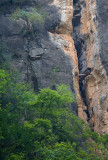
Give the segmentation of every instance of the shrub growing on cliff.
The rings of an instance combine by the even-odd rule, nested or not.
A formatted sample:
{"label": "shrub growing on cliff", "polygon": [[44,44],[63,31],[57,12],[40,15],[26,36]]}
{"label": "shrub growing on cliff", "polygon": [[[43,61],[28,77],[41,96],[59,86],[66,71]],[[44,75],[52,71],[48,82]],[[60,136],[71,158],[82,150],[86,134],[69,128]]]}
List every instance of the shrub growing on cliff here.
{"label": "shrub growing on cliff", "polygon": [[39,23],[44,23],[44,18],[45,20],[46,13],[45,13],[39,9],[35,8],[32,8],[31,11],[26,11],[21,9],[17,9],[11,16],[11,19],[14,20],[19,20],[20,18],[24,20],[26,23],[26,27],[22,34],[24,35],[22,36],[29,34],[30,34],[34,35],[33,31],[34,31],[33,27],[33,23],[36,21],[41,22]]}
{"label": "shrub growing on cliff", "polygon": [[44,16],[46,16],[42,13],[40,13],[40,11],[35,8],[32,9],[32,10],[28,12],[20,9],[18,9],[13,13],[11,17],[12,19],[16,19],[17,20],[21,18],[27,22],[27,23],[31,22],[32,24],[34,21],[38,21],[42,23],[44,20]]}

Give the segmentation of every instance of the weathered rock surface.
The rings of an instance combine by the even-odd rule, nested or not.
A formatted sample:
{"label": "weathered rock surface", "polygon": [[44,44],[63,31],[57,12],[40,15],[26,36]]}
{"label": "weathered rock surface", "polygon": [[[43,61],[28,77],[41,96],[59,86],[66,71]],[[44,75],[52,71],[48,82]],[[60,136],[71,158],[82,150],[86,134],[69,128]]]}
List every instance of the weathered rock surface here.
{"label": "weathered rock surface", "polygon": [[108,15],[107,9],[108,9],[107,1],[101,1],[91,0],[93,1],[85,0],[80,0],[74,5],[75,11],[76,11],[80,10],[79,15],[80,18],[78,23],[77,26],[73,20],[74,32],[74,36],[75,44],[77,51],[79,62],[79,69],[81,73],[84,70],[88,67],[92,68],[92,75],[86,78],[83,88],[82,96],[87,106],[88,114],[88,119],[91,126],[94,130],[99,132],[100,133],[108,133],[108,86],[107,79],[108,67],[107,69],[108,63],[108,58],[107,45],[105,45],[105,42],[107,42],[107,36],[106,36],[108,32],[107,29],[107,24],[108,22],[106,18]]}
{"label": "weathered rock surface", "polygon": [[[72,14],[73,10],[72,5],[72,0],[65,2],[60,0],[56,1],[46,0],[40,0],[39,3],[42,10],[46,13],[45,22],[42,24],[36,21],[33,25],[33,35],[31,36],[23,35],[23,32],[26,27],[26,22],[21,19],[17,20],[13,20],[10,18],[12,14],[16,8],[16,6],[9,5],[7,10],[5,12],[5,7],[1,6],[3,11],[0,16],[0,39],[1,45],[5,46],[3,50],[3,55],[11,55],[12,59],[11,58],[11,63],[14,68],[19,70],[21,74],[21,81],[23,80],[26,82],[32,82],[33,89],[37,92],[41,88],[48,87],[55,88],[55,84],[65,84],[69,85],[72,92],[75,92],[73,81],[73,77],[74,63],[76,63],[76,60],[72,58],[72,54],[76,55],[74,47],[74,43],[71,36],[72,32]],[[29,5],[29,6],[25,4],[21,9],[29,10],[30,7],[33,7],[33,4]],[[73,104],[71,108],[73,112],[77,113],[77,105]]]}
{"label": "weathered rock surface", "polygon": [[[108,22],[107,18],[108,14],[108,4],[107,0],[43,0],[39,0],[40,8],[46,13],[45,20],[42,24],[37,21],[35,21],[33,25],[31,34],[24,34],[24,31],[26,31],[26,21],[21,19],[17,20],[13,20],[10,18],[12,14],[18,6],[12,6],[12,4],[4,5],[0,6],[1,11],[0,16],[0,49],[2,46],[2,53],[4,57],[11,56],[11,63],[14,68],[19,70],[21,74],[21,81],[23,80],[26,82],[32,82],[32,85],[35,91],[38,92],[39,88],[48,87],[55,88],[55,84],[60,84],[64,83],[69,85],[71,90],[76,93],[77,97],[77,104],[72,104],[71,108],[74,113],[78,113],[78,116],[84,120],[85,122],[89,122],[92,128],[100,133],[108,133],[108,86],[107,82],[108,76],[108,32],[107,30],[108,26]],[[79,79],[78,77],[79,73],[83,72],[87,67],[92,67],[92,75],[87,77],[85,81],[83,82],[83,86],[79,86]],[[34,3],[28,4],[24,4],[21,9],[28,10],[32,8],[30,7],[34,7]]]}

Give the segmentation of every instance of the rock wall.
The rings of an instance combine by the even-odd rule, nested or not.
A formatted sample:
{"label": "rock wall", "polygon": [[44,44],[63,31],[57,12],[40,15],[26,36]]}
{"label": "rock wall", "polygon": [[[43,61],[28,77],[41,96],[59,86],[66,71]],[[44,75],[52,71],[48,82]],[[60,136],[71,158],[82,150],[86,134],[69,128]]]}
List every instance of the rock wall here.
{"label": "rock wall", "polygon": [[[47,0],[39,0],[38,3],[42,11],[46,13],[45,19],[42,24],[37,21],[34,22],[33,25],[32,35],[24,35],[22,34],[27,26],[26,21],[21,19],[17,20],[11,20],[11,14],[20,6],[9,3],[8,5],[1,5],[0,22],[0,44],[2,48],[2,54],[4,57],[11,57],[10,62],[13,68],[17,69],[20,73],[21,78],[19,79],[22,81],[24,80],[26,83],[31,82],[33,88],[37,93],[40,88],[49,87],[55,90],[55,84],[65,84],[69,85],[70,90],[75,93],[74,85],[73,83],[74,63],[78,63],[77,61],[77,57],[75,52],[74,43],[71,36],[72,34],[72,15],[73,11],[72,4],[72,0],[66,2],[58,0],[59,1]],[[21,5],[21,9],[26,10],[24,11],[29,11],[30,9],[35,7],[35,3],[28,4]],[[77,114],[77,103],[72,104],[71,108],[74,113]]]}
{"label": "rock wall", "polygon": [[[72,104],[71,109],[76,114],[86,122],[89,121],[91,128],[100,133],[108,133],[108,86],[107,81],[108,69],[107,36],[107,31],[108,21],[106,17],[108,16],[108,4],[107,0],[44,0],[40,0],[29,4],[25,4],[21,6],[15,5],[10,4],[12,3],[5,4],[0,6],[0,48],[2,48],[2,52],[3,60],[10,57],[10,61],[12,65],[12,67],[20,71],[21,75],[20,81],[24,81],[23,80],[27,83],[32,81],[32,86],[37,93],[39,88],[48,87],[55,89],[55,84],[68,84],[72,92],[76,93],[77,100],[77,104]],[[23,34],[27,26],[26,21],[20,18],[19,20],[13,20],[10,18],[12,13],[18,8],[20,7],[26,11],[28,11],[36,6],[38,1],[39,6],[46,14],[44,22],[42,24],[37,21],[33,22],[32,34],[25,35]],[[83,86],[79,86],[79,77],[78,79],[79,72],[81,73],[88,67],[92,67],[92,75],[88,76],[84,82],[83,80]]]}
{"label": "rock wall", "polygon": [[87,122],[87,116],[85,112],[84,111],[86,107],[83,103],[83,101],[80,94],[79,85],[79,81],[78,77],[79,73],[78,64],[78,59],[76,49],[74,44],[73,35],[73,27],[72,23],[73,15],[73,0],[54,0],[52,4],[53,5],[58,7],[59,8],[59,12],[61,16],[61,18],[59,26],[56,27],[55,33],[50,33],[51,38],[54,44],[55,43],[57,47],[59,45],[60,47],[64,52],[68,57],[69,55],[73,68],[71,71],[72,72],[73,82],[74,90],[76,94],[77,102],[78,106],[77,111],[78,109],[78,116],[84,120],[84,122]]}
{"label": "rock wall", "polygon": [[[79,21],[78,25],[75,25],[75,20],[73,20],[74,32],[74,36],[75,44],[77,51],[79,62],[79,71],[81,72],[85,70],[88,67],[92,68],[92,75],[87,77],[85,81],[83,83],[83,93],[82,97],[87,106],[88,115],[88,120],[92,128],[100,133],[108,133],[108,91],[107,74],[108,70],[107,69],[107,63],[108,65],[107,57],[108,53],[107,52],[107,47],[104,47],[105,42],[107,41],[107,37],[102,38],[102,35],[106,35],[107,31],[107,27],[104,23],[108,24],[107,19],[103,22],[102,17],[104,17],[106,13],[108,17],[108,13],[104,11],[105,13],[104,15],[102,14],[100,8],[100,4],[103,11],[104,9],[105,5],[108,10],[108,5],[106,5],[107,2],[105,1],[101,3],[99,1],[91,0],[93,1],[85,0],[79,0],[78,2],[74,4],[75,12],[80,8],[79,15]],[[102,16],[100,17],[100,13],[104,16]],[[74,16],[77,17],[77,15]]]}

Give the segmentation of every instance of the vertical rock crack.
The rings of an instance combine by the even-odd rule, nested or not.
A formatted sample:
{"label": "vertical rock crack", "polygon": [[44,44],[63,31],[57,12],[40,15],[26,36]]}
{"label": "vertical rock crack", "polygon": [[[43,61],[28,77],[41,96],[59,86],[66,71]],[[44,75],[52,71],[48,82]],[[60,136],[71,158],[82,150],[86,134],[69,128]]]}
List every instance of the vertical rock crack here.
{"label": "vertical rock crack", "polygon": [[[82,74],[83,72],[83,66],[84,64],[82,64],[82,58],[85,59],[84,55],[81,55],[84,53],[82,53],[85,48],[86,51],[86,46],[84,37],[82,36],[80,32],[81,22],[81,13],[82,9],[81,7],[80,0],[73,0],[73,10],[74,8],[73,15],[72,23],[73,29],[73,38],[77,54],[78,60],[78,65],[79,73]],[[85,88],[86,84],[86,80],[85,79],[81,80],[79,77],[79,85],[80,93],[84,106],[86,106],[86,108],[84,110],[87,115],[87,121],[89,121],[90,117],[88,109],[88,100],[87,100]],[[86,63],[86,59],[85,61],[85,68],[87,68]]]}

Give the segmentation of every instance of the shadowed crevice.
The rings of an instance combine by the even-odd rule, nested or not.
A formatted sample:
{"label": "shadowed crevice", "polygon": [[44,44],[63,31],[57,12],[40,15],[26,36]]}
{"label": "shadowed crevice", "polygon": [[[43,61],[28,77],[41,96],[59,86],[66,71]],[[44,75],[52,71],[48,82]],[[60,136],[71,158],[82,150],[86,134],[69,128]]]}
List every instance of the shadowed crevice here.
{"label": "shadowed crevice", "polygon": [[[82,74],[83,72],[84,64],[82,62],[82,57],[83,59],[85,55],[84,54],[84,48],[86,51],[86,45],[85,40],[87,39],[83,37],[80,32],[81,22],[81,9],[82,11],[80,4],[80,0],[73,0],[73,7],[74,9],[72,22],[73,28],[73,36],[75,47],[77,52],[78,62],[79,73]],[[85,83],[86,81],[84,77],[84,79],[80,80],[82,79],[79,79],[79,84],[80,92],[84,105],[87,106],[87,110],[83,110],[86,112],[88,119],[89,122],[90,117],[88,109],[88,101],[86,96],[85,87],[86,83]],[[86,68],[86,63],[85,66]]]}

